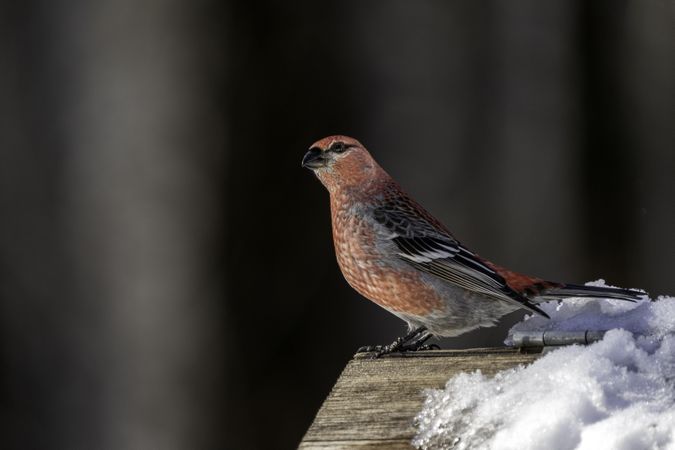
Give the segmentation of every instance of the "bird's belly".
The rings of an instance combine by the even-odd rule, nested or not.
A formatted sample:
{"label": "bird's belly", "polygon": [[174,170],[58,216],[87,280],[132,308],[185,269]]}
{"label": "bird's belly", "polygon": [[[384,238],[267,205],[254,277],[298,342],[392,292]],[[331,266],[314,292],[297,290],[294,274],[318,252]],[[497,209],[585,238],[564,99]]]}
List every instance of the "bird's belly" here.
{"label": "bird's belly", "polygon": [[512,304],[488,297],[476,292],[470,291],[436,278],[432,275],[426,274],[424,276],[427,283],[432,284],[442,299],[444,307],[439,311],[434,311],[422,317],[400,317],[407,321],[426,326],[431,332],[438,336],[451,337],[456,336],[480,327],[493,327],[501,317],[519,309]]}
{"label": "bird's belly", "polygon": [[421,273],[397,258],[392,259],[380,253],[376,247],[367,243],[352,240],[336,242],[336,252],[338,263],[347,282],[359,293],[409,323],[411,327],[425,326],[436,335],[449,337],[458,335],[476,328],[493,326],[499,318],[517,309],[512,305],[452,285],[429,274]]}

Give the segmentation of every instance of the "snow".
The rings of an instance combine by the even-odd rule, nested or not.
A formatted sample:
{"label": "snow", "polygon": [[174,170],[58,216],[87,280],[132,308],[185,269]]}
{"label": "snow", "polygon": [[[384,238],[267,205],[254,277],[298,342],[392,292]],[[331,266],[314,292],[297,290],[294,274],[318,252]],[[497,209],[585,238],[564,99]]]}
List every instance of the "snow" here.
{"label": "snow", "polygon": [[[428,390],[423,409],[416,418],[417,435],[412,442],[416,447],[426,449],[532,449],[573,450],[605,449],[620,450],[658,449],[675,450],[675,297],[660,297],[653,301],[646,299],[636,303],[614,300],[567,299],[561,303],[551,302],[540,306],[552,317],[551,321],[538,317],[528,317],[510,331],[579,330],[609,330],[603,340],[588,346],[569,346],[554,350],[529,365],[499,372],[492,378],[479,372],[461,374],[449,379],[444,390]],[[588,284],[605,285],[602,280]]]}

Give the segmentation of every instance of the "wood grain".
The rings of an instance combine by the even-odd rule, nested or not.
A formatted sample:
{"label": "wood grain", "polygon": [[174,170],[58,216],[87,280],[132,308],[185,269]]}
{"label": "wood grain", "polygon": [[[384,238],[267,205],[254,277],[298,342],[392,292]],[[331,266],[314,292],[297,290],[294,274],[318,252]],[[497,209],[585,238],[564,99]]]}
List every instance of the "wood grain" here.
{"label": "wood grain", "polygon": [[464,350],[440,350],[391,355],[378,359],[370,359],[367,354],[358,354],[349,362],[319,411],[300,444],[300,449],[411,449],[410,442],[414,435],[413,419],[421,409],[424,398],[423,390],[431,388],[442,388],[450,377],[460,372],[480,370],[486,375],[494,375],[497,371],[532,362],[540,355],[520,353],[516,350],[507,348],[488,348]]}

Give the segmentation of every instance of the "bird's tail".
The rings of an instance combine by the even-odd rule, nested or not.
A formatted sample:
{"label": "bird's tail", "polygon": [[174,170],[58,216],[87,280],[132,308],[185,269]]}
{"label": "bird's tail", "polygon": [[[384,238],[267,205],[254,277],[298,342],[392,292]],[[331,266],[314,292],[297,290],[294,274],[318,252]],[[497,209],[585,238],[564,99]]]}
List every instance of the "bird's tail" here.
{"label": "bird's tail", "polygon": [[608,287],[550,283],[554,285],[541,291],[533,300],[538,302],[540,301],[557,300],[570,297],[599,298],[615,299],[635,302],[648,294],[644,291],[633,289],[629,289]]}

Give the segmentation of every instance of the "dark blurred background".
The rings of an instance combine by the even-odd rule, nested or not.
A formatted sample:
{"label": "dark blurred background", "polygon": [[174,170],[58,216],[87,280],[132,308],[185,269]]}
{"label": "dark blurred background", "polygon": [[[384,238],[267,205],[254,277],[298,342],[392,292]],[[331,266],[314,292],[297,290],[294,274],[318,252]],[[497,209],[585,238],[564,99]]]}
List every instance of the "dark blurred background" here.
{"label": "dark blurred background", "polygon": [[[312,141],[339,132],[357,137],[406,189],[454,231],[466,245],[502,265],[549,279],[580,282],[602,278],[615,285],[646,288],[653,294],[675,294],[675,139],[675,4],[671,1],[351,1],[243,2],[156,0],[44,1],[4,2],[0,7],[0,366],[2,449],[293,449],[343,367],[359,345],[389,342],[405,329],[402,322],[352,292],[339,273],[332,250],[327,192],[299,162]],[[500,326],[442,342],[445,347],[500,345],[507,328],[523,314],[513,314]]]}

